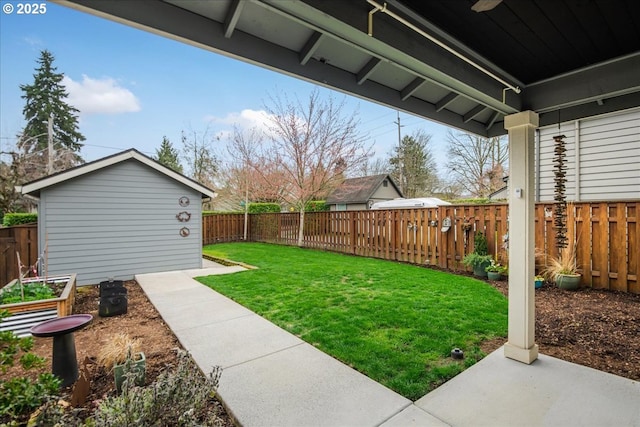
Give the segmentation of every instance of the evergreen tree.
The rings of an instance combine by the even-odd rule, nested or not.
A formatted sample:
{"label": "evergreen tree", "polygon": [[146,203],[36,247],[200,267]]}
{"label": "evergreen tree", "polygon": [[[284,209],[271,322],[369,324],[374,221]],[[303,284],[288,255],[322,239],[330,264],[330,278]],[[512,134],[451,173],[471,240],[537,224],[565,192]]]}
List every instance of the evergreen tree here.
{"label": "evergreen tree", "polygon": [[[20,85],[20,89],[24,92],[23,98],[26,102],[23,113],[27,122],[20,139],[28,151],[35,152],[47,148],[48,118],[53,117],[53,139],[54,149],[59,150],[64,149],[74,152],[78,152],[82,146],[80,142],[86,139],[78,130],[78,116],[79,110],[67,104],[64,100],[68,95],[62,82],[64,75],[56,72],[57,68],[53,66],[54,57],[49,51],[43,50],[37,62],[40,66],[36,69],[33,85]],[[76,160],[81,160],[76,154]]]}
{"label": "evergreen tree", "polygon": [[399,147],[395,147],[392,154],[389,158],[392,178],[398,183],[405,197],[410,198],[430,196],[436,192],[439,182],[435,160],[428,144],[432,136],[420,131],[416,131],[412,136],[404,136],[401,141]]}
{"label": "evergreen tree", "polygon": [[183,168],[179,160],[179,151],[173,147],[172,143],[168,140],[166,136],[163,136],[163,140],[159,149],[156,149],[156,153],[155,160],[173,170],[179,173],[183,174]]}

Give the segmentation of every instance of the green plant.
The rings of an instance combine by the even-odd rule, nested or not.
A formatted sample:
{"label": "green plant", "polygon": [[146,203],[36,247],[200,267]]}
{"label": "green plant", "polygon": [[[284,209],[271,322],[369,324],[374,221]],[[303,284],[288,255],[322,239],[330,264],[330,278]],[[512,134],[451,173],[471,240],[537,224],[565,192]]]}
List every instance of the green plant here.
{"label": "green plant", "polygon": [[562,248],[558,256],[549,258],[548,262],[540,274],[550,281],[555,283],[560,275],[578,275],[578,267],[576,249],[576,243],[570,243],[566,248]]}
{"label": "green plant", "polygon": [[324,200],[319,200],[317,201],[310,201],[306,203],[305,207],[305,211],[308,212],[320,212],[329,211],[330,209],[329,204],[328,206]]}
{"label": "green plant", "polygon": [[487,198],[462,198],[464,199],[460,199],[448,200],[453,204],[459,205],[470,204],[488,204],[492,201],[491,200]]}
{"label": "green plant", "polygon": [[41,282],[22,283],[22,290],[19,282],[9,288],[3,288],[0,292],[0,304],[7,304],[30,301],[35,301],[45,299],[55,298],[57,296],[52,289],[47,285]]}
{"label": "green plant", "polygon": [[22,224],[25,224],[37,222],[39,216],[35,213],[6,213],[3,218],[2,225],[6,227],[14,226]]}
{"label": "green plant", "polygon": [[468,254],[463,258],[462,263],[467,266],[474,268],[486,263],[491,262],[493,259],[491,255],[481,255],[475,252],[471,252],[473,253]]}
{"label": "green plant", "polygon": [[132,381],[128,379],[124,382],[121,396],[107,397],[94,412],[92,421],[99,426],[166,425],[176,426],[215,425],[216,414],[211,408],[210,401],[215,395],[222,371],[220,367],[214,367],[211,373],[205,377],[187,352],[179,351],[177,367],[173,370],[162,372],[154,383],[146,387],[135,387]]}
{"label": "green plant", "polygon": [[465,349],[465,363],[472,364],[484,356],[471,350],[486,339],[505,336],[507,323],[507,299],[491,286],[468,277],[411,265],[308,249],[257,243],[223,244],[204,246],[203,253],[244,262],[259,268],[237,274],[197,278],[201,282],[234,300],[334,357],[410,399],[417,399],[465,369],[465,365],[450,358],[451,349],[457,347]]}
{"label": "green plant", "polygon": [[[9,379],[0,379],[0,424],[5,422],[16,423],[20,422],[25,416],[48,400],[55,396],[60,387],[61,381],[48,372],[40,375],[34,380],[25,376],[19,376]],[[30,352],[33,347],[33,341],[32,337],[19,338],[10,331],[1,331],[0,336],[0,369],[4,375],[9,367],[13,366],[17,357],[21,367],[25,371],[43,366],[45,360]],[[0,322],[10,314],[7,310],[0,310]]]}
{"label": "green plant", "polygon": [[485,271],[488,272],[494,272],[498,273],[505,274],[507,270],[507,266],[503,266],[499,263],[496,263],[494,259],[491,259],[491,262],[489,266],[485,267]]}
{"label": "green plant", "polygon": [[488,244],[486,236],[481,232],[477,232],[474,237],[474,252],[479,255],[487,255],[488,253]]}
{"label": "green plant", "polygon": [[276,203],[250,203],[248,207],[248,213],[281,213],[281,206]]}

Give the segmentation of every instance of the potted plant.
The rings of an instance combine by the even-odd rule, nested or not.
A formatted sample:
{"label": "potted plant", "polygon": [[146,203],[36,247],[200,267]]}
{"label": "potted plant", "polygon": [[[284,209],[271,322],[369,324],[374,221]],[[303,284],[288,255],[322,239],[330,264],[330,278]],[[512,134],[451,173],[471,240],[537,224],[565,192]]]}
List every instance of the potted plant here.
{"label": "potted plant", "polygon": [[545,280],[543,276],[539,275],[537,275],[534,278],[535,289],[541,288],[543,285]]}
{"label": "potted plant", "polygon": [[576,255],[575,244],[570,244],[568,247],[561,249],[559,256],[550,258],[549,262],[542,273],[548,280],[555,283],[559,288],[569,290],[574,290],[578,288],[580,283],[581,275],[578,271],[577,257]]}
{"label": "potted plant", "polygon": [[492,260],[492,256],[488,254],[488,247],[486,238],[483,233],[480,232],[475,234],[474,239],[474,251],[463,258],[462,263],[465,265],[473,268],[474,275],[481,277],[487,277],[487,273],[486,269],[490,264]]}
{"label": "potted plant", "polygon": [[98,356],[97,363],[108,371],[113,370],[115,383],[118,393],[121,391],[124,380],[128,378],[132,378],[135,384],[140,386],[144,385],[145,379],[146,358],[144,354],[141,350],[141,343],[139,339],[132,339],[128,334],[122,333],[118,333],[113,336],[101,350]]}
{"label": "potted plant", "polygon": [[489,280],[500,280],[502,276],[505,272],[506,271],[506,267],[501,265],[500,263],[496,263],[495,260],[491,259],[490,264],[490,265],[485,268]]}

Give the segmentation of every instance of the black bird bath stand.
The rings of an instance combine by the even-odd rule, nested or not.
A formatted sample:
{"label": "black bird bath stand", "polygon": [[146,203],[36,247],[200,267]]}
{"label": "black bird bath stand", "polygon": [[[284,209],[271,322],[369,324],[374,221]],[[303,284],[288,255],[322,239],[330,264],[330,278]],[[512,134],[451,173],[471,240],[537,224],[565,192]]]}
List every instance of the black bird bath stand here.
{"label": "black bird bath stand", "polygon": [[78,369],[73,332],[82,329],[92,321],[93,316],[89,314],[77,314],[58,318],[46,321],[32,327],[31,334],[37,337],[53,337],[52,373],[62,380],[62,387],[66,387],[72,385],[78,379]]}

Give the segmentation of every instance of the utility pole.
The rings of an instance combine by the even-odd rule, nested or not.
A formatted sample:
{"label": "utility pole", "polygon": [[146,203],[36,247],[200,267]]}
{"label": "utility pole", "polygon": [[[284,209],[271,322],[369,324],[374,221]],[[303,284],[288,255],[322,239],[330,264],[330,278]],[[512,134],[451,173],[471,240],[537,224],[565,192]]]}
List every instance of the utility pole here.
{"label": "utility pole", "polygon": [[397,121],[393,124],[397,124],[398,130],[398,156],[399,178],[399,182],[398,184],[400,188],[400,192],[404,194],[404,184],[403,186],[404,175],[403,171],[404,167],[404,153],[402,152],[401,141],[401,127],[405,127],[401,123],[399,114],[399,110],[397,110]]}
{"label": "utility pole", "polygon": [[48,156],[47,175],[53,174],[53,159],[54,155],[53,150],[53,114],[50,114],[48,120],[47,126],[48,146]]}

